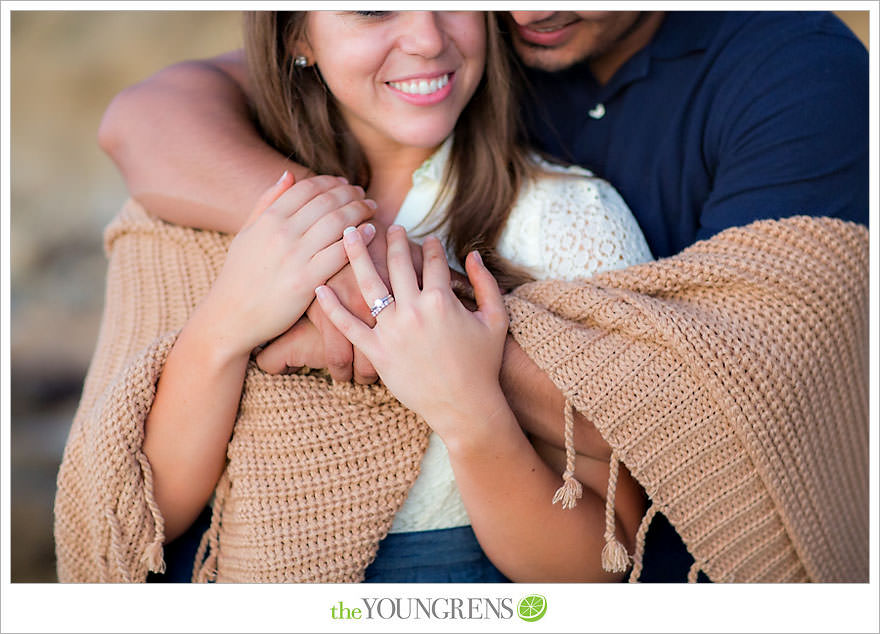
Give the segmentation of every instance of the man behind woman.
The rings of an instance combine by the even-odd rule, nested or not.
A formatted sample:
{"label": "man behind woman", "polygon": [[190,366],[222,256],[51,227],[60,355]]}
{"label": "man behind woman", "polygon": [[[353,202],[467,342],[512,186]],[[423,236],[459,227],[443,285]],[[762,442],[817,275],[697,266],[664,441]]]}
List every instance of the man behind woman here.
{"label": "man behind woman", "polygon": [[[144,579],[147,569],[162,570],[161,544],[184,534],[213,496],[213,517],[195,561],[198,578],[229,580],[350,580],[360,578],[387,530],[398,536],[390,558],[407,552],[412,564],[371,580],[420,581],[504,580],[495,568],[511,579],[612,580],[627,568],[621,540],[631,546],[642,508],[642,492],[624,473],[611,472],[620,526],[615,530],[614,498],[606,505],[607,465],[543,443],[530,444],[500,390],[499,371],[507,321],[490,269],[509,286],[537,277],[577,279],[651,258],[631,213],[611,188],[583,171],[550,164],[523,149],[508,59],[494,16],[470,12],[285,12],[246,15],[246,37],[258,119],[268,139],[319,175],[294,183],[287,171],[250,212],[221,262],[206,255],[222,236],[167,226],[131,205],[110,228],[111,266],[108,311],[131,311],[121,329],[108,313],[60,477],[57,529],[61,579]],[[426,436],[417,420],[407,417],[406,434],[423,440],[401,448],[396,426],[403,408],[377,395],[361,413],[386,434],[351,472],[353,456],[339,451],[330,428],[363,425],[359,417],[344,409],[353,400],[315,374],[286,377],[280,385],[248,365],[252,351],[285,334],[312,305],[316,290],[346,265],[342,235],[367,304],[390,296],[362,248],[377,235],[368,218],[383,229],[394,221],[442,236],[454,267],[465,261],[479,310],[470,314],[453,294],[444,249],[435,237],[425,238],[420,290],[404,232],[395,225],[388,232],[389,274],[397,302],[376,310],[376,335],[397,342],[364,350],[386,385],[365,392],[389,390],[424,419],[435,433]],[[365,526],[344,493],[359,496],[369,479],[353,492],[347,478],[386,467],[390,450],[394,496],[378,499],[372,526]],[[300,438],[263,433],[278,408],[251,415],[241,391],[260,391],[265,399],[305,399],[301,411],[283,412],[284,426],[308,428],[315,446],[307,458]],[[159,371],[155,397],[142,404],[144,417],[105,409],[141,398],[132,385],[117,392],[119,377],[134,369]],[[112,306],[115,296],[156,276],[172,298],[137,297],[127,308]],[[89,436],[109,429],[137,440],[132,447],[106,440],[86,450]],[[108,452],[134,472],[113,468],[99,476]],[[311,460],[312,480],[286,478]],[[126,503],[106,507],[108,494],[122,487]],[[108,361],[119,344],[132,356],[122,364]],[[448,558],[457,550],[477,553],[469,562]],[[158,235],[163,254],[143,247]],[[99,498],[91,502],[82,490],[85,481]],[[121,265],[130,257],[141,262],[135,271]],[[473,548],[474,534],[491,561]],[[341,487],[341,503],[325,496]],[[354,559],[337,571],[333,559]],[[167,307],[182,302],[191,304],[182,312]],[[557,488],[564,508],[552,505]],[[83,566],[97,557],[105,566]]]}

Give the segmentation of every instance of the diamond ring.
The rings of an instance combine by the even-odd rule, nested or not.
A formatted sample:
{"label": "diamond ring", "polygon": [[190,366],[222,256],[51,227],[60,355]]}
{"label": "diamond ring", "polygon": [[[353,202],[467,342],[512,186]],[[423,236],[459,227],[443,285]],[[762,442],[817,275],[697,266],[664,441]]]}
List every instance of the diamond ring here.
{"label": "diamond ring", "polygon": [[384,297],[375,300],[373,303],[370,311],[372,316],[375,318],[381,311],[394,302],[394,297],[390,293]]}

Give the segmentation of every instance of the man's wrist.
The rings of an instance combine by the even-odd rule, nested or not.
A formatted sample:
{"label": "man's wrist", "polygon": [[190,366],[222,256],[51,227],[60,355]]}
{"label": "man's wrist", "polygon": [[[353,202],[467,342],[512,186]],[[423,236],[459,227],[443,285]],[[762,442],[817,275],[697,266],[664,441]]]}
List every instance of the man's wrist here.
{"label": "man's wrist", "polygon": [[527,431],[540,434],[540,429],[545,426],[549,414],[553,414],[552,418],[560,417],[565,400],[562,394],[549,378],[526,354],[512,336],[508,335],[505,343],[500,376],[501,387],[518,421]]}

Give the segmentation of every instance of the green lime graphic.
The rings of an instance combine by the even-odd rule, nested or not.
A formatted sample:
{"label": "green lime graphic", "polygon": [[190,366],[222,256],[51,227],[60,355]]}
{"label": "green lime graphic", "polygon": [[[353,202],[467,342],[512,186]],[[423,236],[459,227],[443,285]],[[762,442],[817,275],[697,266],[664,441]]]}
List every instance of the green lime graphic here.
{"label": "green lime graphic", "polygon": [[518,616],[524,621],[529,622],[533,622],[542,618],[546,612],[547,604],[545,597],[540,595],[530,595],[523,598],[518,605]]}

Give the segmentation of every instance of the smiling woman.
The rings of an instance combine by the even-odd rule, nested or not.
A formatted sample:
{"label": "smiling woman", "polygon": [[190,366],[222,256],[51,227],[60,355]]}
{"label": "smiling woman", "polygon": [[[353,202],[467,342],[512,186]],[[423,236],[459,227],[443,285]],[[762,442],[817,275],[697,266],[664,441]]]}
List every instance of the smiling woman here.
{"label": "smiling woman", "polygon": [[[107,307],[97,350],[59,478],[56,529],[61,580],[143,580],[150,570],[207,581],[394,581],[615,580],[625,569],[624,542],[631,546],[644,502],[637,484],[599,447],[596,460],[576,456],[572,444],[530,443],[502,394],[499,375],[507,321],[494,275],[504,288],[535,278],[575,279],[650,259],[650,252],[631,214],[613,188],[583,170],[545,162],[523,146],[509,56],[494,16],[482,13],[415,11],[363,15],[356,12],[254,12],[245,15],[245,43],[257,121],[275,147],[319,175],[294,181],[286,171],[246,214],[236,237],[168,225],[131,202],[105,233],[111,258]],[[295,334],[318,339],[335,325],[354,342],[353,316],[333,302],[354,277],[359,296],[349,303],[384,345],[357,346],[382,379],[383,385],[332,383],[324,371],[283,372],[288,364],[325,367],[323,359],[275,365],[272,354]],[[387,228],[387,280],[379,276],[365,246],[385,256],[385,227],[393,222],[424,237],[423,252],[399,226]],[[452,292],[453,278],[464,288],[463,263],[479,310],[471,313]],[[163,289],[158,298],[137,292],[141,288]],[[363,309],[380,301],[371,317]]]}
{"label": "smiling woman", "polygon": [[388,13],[376,16],[349,12],[320,11],[308,13],[304,31],[295,23],[292,46],[296,55],[303,55],[317,67],[351,130],[368,156],[379,157],[403,148],[423,148],[426,152],[412,153],[413,164],[400,167],[412,173],[451,132],[460,114],[473,95],[483,75],[486,59],[486,28],[484,15],[471,12],[453,12],[438,14],[419,12]]}

